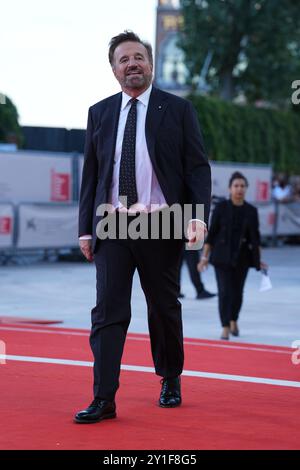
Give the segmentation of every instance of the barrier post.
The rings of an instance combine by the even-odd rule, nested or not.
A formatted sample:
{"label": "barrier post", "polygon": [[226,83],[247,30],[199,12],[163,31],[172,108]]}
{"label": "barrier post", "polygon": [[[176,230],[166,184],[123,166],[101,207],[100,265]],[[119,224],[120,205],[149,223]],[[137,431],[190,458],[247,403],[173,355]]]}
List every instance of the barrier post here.
{"label": "barrier post", "polygon": [[273,247],[277,247],[278,245],[278,234],[277,236],[278,230],[278,226],[279,208],[279,202],[276,200],[273,201],[274,207],[274,220],[272,238],[272,245]]}

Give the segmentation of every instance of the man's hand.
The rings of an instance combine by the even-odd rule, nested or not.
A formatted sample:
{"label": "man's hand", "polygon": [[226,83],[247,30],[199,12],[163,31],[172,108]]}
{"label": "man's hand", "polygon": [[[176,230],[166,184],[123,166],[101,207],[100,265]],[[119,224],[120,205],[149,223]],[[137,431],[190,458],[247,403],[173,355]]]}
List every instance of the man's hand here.
{"label": "man's hand", "polygon": [[208,268],[208,259],[201,258],[200,262],[197,265],[197,269],[200,273],[204,271]]}
{"label": "man's hand", "polygon": [[90,262],[92,262],[94,258],[93,256],[92,249],[92,240],[79,240],[79,244],[81,252],[82,252],[86,259]]}
{"label": "man's hand", "polygon": [[191,247],[190,248],[199,243],[202,245],[198,248],[201,248],[203,244],[207,234],[206,224],[205,226],[201,221],[199,221],[194,220],[189,222],[187,230],[188,242],[188,247]]}

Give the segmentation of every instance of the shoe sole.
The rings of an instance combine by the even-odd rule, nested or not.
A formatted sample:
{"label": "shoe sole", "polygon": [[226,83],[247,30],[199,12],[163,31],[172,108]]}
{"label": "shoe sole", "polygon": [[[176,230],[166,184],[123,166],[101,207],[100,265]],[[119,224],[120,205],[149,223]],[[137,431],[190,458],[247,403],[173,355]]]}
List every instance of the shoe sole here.
{"label": "shoe sole", "polygon": [[216,297],[214,296],[209,296],[207,297],[196,297],[195,300],[205,300],[210,299]]}
{"label": "shoe sole", "polygon": [[99,422],[106,419],[113,419],[117,417],[117,414],[115,413],[111,413],[97,419],[93,420],[85,421],[87,420],[81,420],[77,418],[74,418],[74,422],[78,424],[91,424]]}
{"label": "shoe sole", "polygon": [[174,405],[163,405],[159,403],[158,402],[158,406],[164,408],[173,408],[181,406],[182,403],[181,403]]}

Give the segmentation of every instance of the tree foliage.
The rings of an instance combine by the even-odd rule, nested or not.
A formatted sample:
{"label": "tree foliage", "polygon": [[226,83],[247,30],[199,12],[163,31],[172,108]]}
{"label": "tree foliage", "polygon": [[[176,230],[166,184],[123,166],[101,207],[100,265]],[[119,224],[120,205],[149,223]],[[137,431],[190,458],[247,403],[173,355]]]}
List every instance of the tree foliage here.
{"label": "tree foliage", "polygon": [[12,101],[6,96],[3,103],[1,99],[0,108],[0,142],[7,142],[16,141],[20,144],[22,140],[21,132],[20,127],[18,123],[18,113],[16,108]]}
{"label": "tree foliage", "polygon": [[292,81],[300,77],[300,12],[298,0],[180,0],[184,20],[183,33],[178,45],[184,50],[191,83],[196,83],[208,53],[213,54],[207,76],[207,81],[212,91],[226,100],[230,100],[241,93],[251,102],[258,100],[265,100],[271,102],[281,102],[290,99],[292,93],[291,88]]}

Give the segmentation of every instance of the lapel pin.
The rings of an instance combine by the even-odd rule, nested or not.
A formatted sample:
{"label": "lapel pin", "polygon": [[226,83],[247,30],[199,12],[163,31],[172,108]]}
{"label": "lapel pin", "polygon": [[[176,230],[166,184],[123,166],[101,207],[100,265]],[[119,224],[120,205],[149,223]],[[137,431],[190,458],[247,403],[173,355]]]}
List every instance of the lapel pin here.
{"label": "lapel pin", "polygon": [[159,104],[158,109],[161,109],[163,107],[160,105]]}

